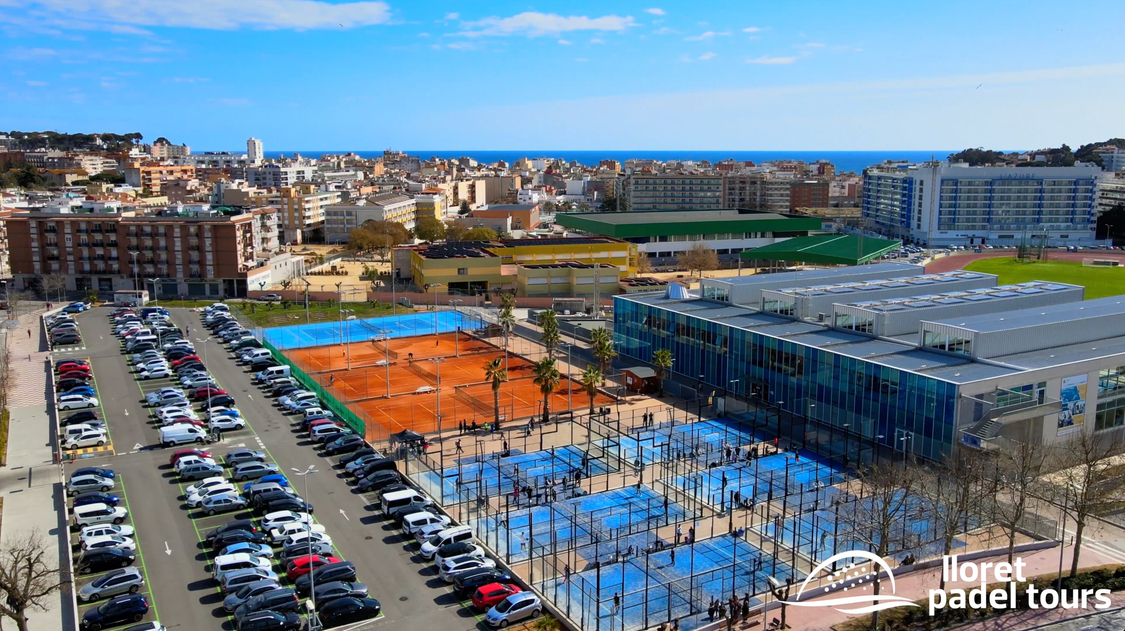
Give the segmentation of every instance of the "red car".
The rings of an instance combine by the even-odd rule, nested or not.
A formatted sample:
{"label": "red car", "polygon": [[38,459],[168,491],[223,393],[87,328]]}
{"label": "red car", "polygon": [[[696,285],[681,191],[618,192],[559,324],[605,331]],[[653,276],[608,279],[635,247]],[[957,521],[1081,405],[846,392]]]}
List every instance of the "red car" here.
{"label": "red car", "polygon": [[55,372],[58,373],[74,371],[82,371],[88,373],[90,372],[90,368],[88,364],[83,363],[73,360],[69,360],[67,361],[62,361],[55,365]]}
{"label": "red car", "polygon": [[174,451],[170,458],[170,465],[174,466],[179,459],[188,456],[198,456],[202,458],[208,458],[212,457],[211,452],[194,448],[187,448]]}
{"label": "red car", "polygon": [[204,400],[210,397],[227,394],[226,391],[218,388],[208,387],[202,387],[193,391],[191,397],[194,400]]}
{"label": "red car", "polygon": [[325,557],[318,555],[310,555],[296,558],[292,560],[288,564],[286,574],[290,581],[294,581],[298,577],[309,573],[311,569],[315,569],[327,564],[338,562],[341,560],[331,556]]}
{"label": "red car", "polygon": [[171,362],[172,367],[177,367],[185,363],[192,361],[203,361],[196,355],[188,355],[177,360]]}
{"label": "red car", "polygon": [[167,427],[167,426],[185,424],[189,424],[198,427],[204,427],[203,421],[184,416],[185,417],[176,417],[168,419],[161,425]]}
{"label": "red car", "polygon": [[311,434],[314,429],[319,426],[331,424],[336,426],[336,423],[330,419],[318,419],[310,422],[307,427],[307,432]]}
{"label": "red car", "polygon": [[58,374],[57,381],[60,381],[64,379],[77,379],[89,381],[92,378],[91,373],[87,371],[86,372],[74,370],[68,370],[68,371]]}
{"label": "red car", "polygon": [[519,587],[513,584],[491,583],[477,589],[472,598],[473,605],[479,610],[484,611],[489,609],[512,594],[518,593],[522,591]]}

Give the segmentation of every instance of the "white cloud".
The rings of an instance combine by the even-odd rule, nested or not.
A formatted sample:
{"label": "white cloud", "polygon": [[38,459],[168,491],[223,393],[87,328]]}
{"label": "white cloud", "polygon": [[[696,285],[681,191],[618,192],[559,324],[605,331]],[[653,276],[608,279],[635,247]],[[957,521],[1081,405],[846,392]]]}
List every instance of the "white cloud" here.
{"label": "white cloud", "polygon": [[728,36],[732,33],[728,31],[721,32],[707,31],[699,35],[684,38],[684,41],[704,41],[717,36]]}
{"label": "white cloud", "polygon": [[811,42],[809,43],[804,44],[805,47],[814,48],[822,48],[825,46],[823,43]]}
{"label": "white cloud", "polygon": [[[446,47],[456,50],[472,50],[476,48],[475,44],[468,42],[455,42],[446,44]],[[440,48],[440,46],[436,46],[436,48]]]}
{"label": "white cloud", "polygon": [[8,52],[7,57],[17,60],[31,60],[52,58],[58,54],[56,50],[44,48],[15,48]]}
{"label": "white cloud", "polygon": [[572,42],[564,39],[560,39],[559,41],[558,39],[558,44],[568,46],[572,44]]}
{"label": "white cloud", "polygon": [[204,83],[212,81],[210,78],[200,77],[173,77],[166,80],[167,82],[178,83],[187,83],[191,84],[196,83]]}
{"label": "white cloud", "polygon": [[644,10],[646,11],[644,12],[654,15],[660,16],[665,15],[665,11],[660,8],[649,8]]}
{"label": "white cloud", "polygon": [[557,35],[567,32],[592,30],[599,31],[622,31],[636,25],[632,16],[623,17],[614,15],[592,18],[585,16],[564,16],[534,12],[527,12],[506,18],[492,17],[464,24],[469,29],[456,34],[469,37],[490,36],[523,35],[530,37],[549,35]]}
{"label": "white cloud", "polygon": [[589,41],[590,44],[604,44],[604,40],[598,38],[594,38]]}
{"label": "white cloud", "polygon": [[456,21],[460,19],[460,14],[455,12],[446,13],[443,19],[449,21]]}
{"label": "white cloud", "polygon": [[764,29],[761,27],[748,27],[742,29],[742,32],[750,33],[754,33],[763,31]]}
{"label": "white cloud", "polygon": [[430,37],[430,33],[422,32],[417,34],[417,37]]}
{"label": "white cloud", "polygon": [[655,35],[660,35],[677,33],[678,31],[668,27],[662,27],[652,33]]}
{"label": "white cloud", "polygon": [[712,52],[708,52],[701,55],[697,59],[704,61],[711,59],[717,56],[716,53]]}
{"label": "white cloud", "polygon": [[304,30],[358,27],[385,23],[390,20],[390,7],[383,1],[363,1],[334,4],[318,0],[193,0],[189,2],[170,2],[166,0],[133,0],[129,2],[118,0],[32,0],[33,6],[57,14],[57,18],[87,20],[113,32],[124,34],[149,34],[134,25],[225,30],[242,28]]}
{"label": "white cloud", "polygon": [[27,85],[30,86],[35,87],[39,87],[48,85],[47,82],[43,81],[26,81]]}
{"label": "white cloud", "polygon": [[765,65],[782,65],[791,64],[799,58],[794,56],[782,57],[763,56],[753,59],[747,59],[745,63]]}

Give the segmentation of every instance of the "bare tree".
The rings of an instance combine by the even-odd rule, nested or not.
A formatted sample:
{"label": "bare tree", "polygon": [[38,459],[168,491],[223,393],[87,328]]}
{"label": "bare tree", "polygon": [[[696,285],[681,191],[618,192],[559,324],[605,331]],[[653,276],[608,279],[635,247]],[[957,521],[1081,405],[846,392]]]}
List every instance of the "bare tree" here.
{"label": "bare tree", "polygon": [[[13,390],[17,380],[15,373],[11,369],[11,354],[9,340],[9,335],[4,335],[0,344],[0,410],[7,410],[9,398],[10,394]],[[0,454],[0,459],[4,458],[5,454]]]}
{"label": "bare tree", "polygon": [[27,300],[27,293],[20,291],[13,291],[9,290],[7,296],[8,308],[12,314],[12,318],[18,320],[19,316],[19,309],[22,303]]}
{"label": "bare tree", "polygon": [[[852,535],[856,541],[865,545],[870,552],[885,558],[905,543],[899,534],[904,532],[913,515],[911,507],[917,500],[916,495],[920,473],[916,466],[888,462],[874,464],[857,472],[858,499],[843,505],[841,512],[845,514],[849,523],[853,526]],[[872,588],[876,603],[881,590],[881,581],[875,579]],[[872,613],[872,629],[878,629],[879,611]],[[876,566],[873,571],[880,572]]]}
{"label": "bare tree", "polygon": [[1077,433],[1053,450],[1052,468],[1058,468],[1057,472],[1045,477],[1054,484],[1055,490],[1064,494],[1064,503],[1070,507],[1075,524],[1074,546],[1070,576],[1077,576],[1084,532],[1091,516],[1096,515],[1119,505],[1125,500],[1125,475],[1120,466],[1114,466],[1114,457],[1122,454],[1125,448],[1119,433],[1113,433],[1108,436],[1082,431]]}
{"label": "bare tree", "polygon": [[696,243],[689,249],[676,255],[677,264],[682,267],[686,268],[689,272],[699,271],[701,279],[703,271],[718,269],[719,265],[718,255],[713,249],[703,243]]}
{"label": "bare tree", "polygon": [[52,567],[49,561],[55,557],[50,542],[36,529],[15,537],[0,553],[0,591],[5,596],[0,602],[0,614],[15,621],[20,631],[29,630],[27,613],[32,610],[46,610],[49,596],[71,582],[66,574]]}
{"label": "bare tree", "polygon": [[[935,529],[943,544],[942,555],[950,555],[956,535],[965,531],[970,514],[980,498],[994,496],[994,492],[988,492],[985,488],[990,482],[985,474],[986,464],[981,452],[961,449],[947,468],[921,470],[918,487],[920,499],[929,512],[937,517]],[[945,576],[942,572],[939,588],[945,589]]]}
{"label": "bare tree", "polygon": [[1014,442],[1014,447],[1001,454],[995,463],[995,470],[993,478],[997,483],[998,496],[992,506],[994,520],[1003,527],[1008,538],[1008,563],[1014,562],[1014,551],[1019,525],[1027,514],[1031,498],[1040,486],[1040,477],[1045,470],[1047,449],[1042,443],[1029,440],[1024,442]]}
{"label": "bare tree", "polygon": [[43,276],[43,289],[45,297],[48,301],[55,300],[62,302],[64,298],[64,294],[66,290],[67,276],[60,273],[52,273]]}

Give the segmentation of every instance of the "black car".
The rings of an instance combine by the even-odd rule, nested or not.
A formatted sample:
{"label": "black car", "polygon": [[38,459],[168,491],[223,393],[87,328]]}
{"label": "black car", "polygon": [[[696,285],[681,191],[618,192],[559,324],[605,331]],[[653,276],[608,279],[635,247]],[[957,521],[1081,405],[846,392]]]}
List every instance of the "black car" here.
{"label": "black car", "polygon": [[80,574],[91,574],[128,566],[135,561],[135,553],[115,548],[100,548],[85,553],[76,563],[76,571]]}
{"label": "black car", "polygon": [[341,465],[346,465],[355,460],[364,456],[373,455],[378,455],[378,452],[374,449],[369,447],[365,447],[344,456],[340,458],[339,463]]}
{"label": "black car", "polygon": [[397,471],[397,465],[393,459],[387,458],[382,458],[377,460],[373,460],[365,463],[363,467],[354,474],[357,479],[367,477],[376,472],[383,471]]}
{"label": "black car", "polygon": [[315,578],[317,584],[335,581],[356,581],[356,573],[354,564],[347,561],[340,561],[321,566],[308,573],[298,577],[294,585],[297,594],[301,599],[309,596],[311,580]]}
{"label": "black car", "polygon": [[180,375],[189,370],[206,370],[206,369],[203,363],[197,360],[191,360],[176,367],[177,374]]}
{"label": "black car", "polygon": [[517,582],[515,578],[503,570],[492,568],[481,568],[460,574],[454,576],[453,588],[457,595],[464,597],[470,597],[480,587],[493,583],[513,583]]}
{"label": "black car", "polygon": [[235,399],[231,395],[225,394],[223,395],[216,395],[210,399],[209,404],[212,407],[218,407],[222,406],[227,407],[236,405]]}
{"label": "black car", "polygon": [[84,631],[92,631],[114,626],[127,622],[140,622],[148,612],[149,608],[147,597],[141,594],[128,594],[115,597],[95,608],[87,611],[83,616],[79,627]]}
{"label": "black car", "polygon": [[427,512],[437,516],[441,514],[437,507],[430,505],[422,506],[411,504],[396,508],[389,512],[387,516],[396,521],[397,526],[401,528],[405,517],[412,514],[423,512]]}
{"label": "black car", "polygon": [[313,505],[302,499],[290,495],[287,497],[274,499],[267,502],[265,506],[265,510],[264,515],[278,511],[287,510],[298,512],[306,512],[310,514],[314,513]]}
{"label": "black car", "polygon": [[102,423],[98,417],[96,411],[92,410],[83,410],[70,415],[60,421],[60,426],[65,427],[76,424],[93,422]]}
{"label": "black car", "polygon": [[66,344],[73,344],[81,342],[81,336],[76,333],[68,332],[64,332],[56,335],[52,335],[51,338],[52,343],[57,345]]}
{"label": "black car", "polygon": [[259,358],[251,363],[249,366],[251,372],[259,372],[269,367],[280,366],[279,362],[271,358]]}
{"label": "black car", "polygon": [[73,506],[80,506],[99,503],[105,504],[116,507],[120,501],[120,497],[112,494],[94,491],[80,494],[74,497]]}
{"label": "black car", "polygon": [[250,613],[266,610],[273,611],[298,613],[301,604],[292,588],[281,588],[262,593],[249,599],[235,610],[234,615],[236,623]]}
{"label": "black car", "polygon": [[281,566],[288,567],[288,562],[297,557],[309,555],[330,556],[335,553],[331,545],[325,542],[311,542],[303,541],[286,545],[278,556],[278,559]]}
{"label": "black car", "polygon": [[355,486],[356,490],[361,493],[377,491],[401,481],[401,475],[396,471],[376,471],[370,475],[360,479]]}
{"label": "black car", "polygon": [[293,493],[283,489],[272,490],[254,494],[249,498],[255,514],[265,514],[270,511],[265,509],[270,503],[285,499],[294,497]]}
{"label": "black car", "polygon": [[365,443],[363,437],[354,434],[337,438],[331,441],[325,446],[324,451],[325,455],[333,455],[350,452],[360,449]]}
{"label": "black car", "polygon": [[301,618],[295,613],[289,612],[260,611],[245,615],[237,626],[238,631],[299,631],[302,627]]}
{"label": "black car", "polygon": [[91,379],[67,378],[57,382],[56,387],[56,391],[64,392],[75,387],[91,385]]}
{"label": "black car", "polygon": [[292,393],[302,389],[302,388],[296,385],[289,384],[276,389],[271,393],[273,397],[278,397],[285,396]]}
{"label": "black car", "polygon": [[345,597],[363,598],[368,596],[368,589],[365,584],[345,581],[333,581],[328,583],[320,584],[315,585],[314,593],[318,612],[326,604],[332,600]]}
{"label": "black car", "polygon": [[175,361],[187,356],[195,354],[194,350],[193,352],[186,349],[181,348],[179,349],[173,349],[166,352],[166,358],[171,361]]}
{"label": "black car", "polygon": [[267,538],[265,534],[260,532],[251,532],[239,530],[233,530],[217,536],[211,542],[212,549],[217,550],[221,550],[235,543],[268,543]]}
{"label": "black car", "polygon": [[321,608],[318,614],[320,621],[326,628],[351,623],[377,618],[382,610],[379,601],[369,598],[342,597],[331,601]]}
{"label": "black car", "polygon": [[221,534],[232,531],[241,531],[256,532],[260,529],[250,519],[241,519],[237,520],[233,520],[222,525],[207,532],[205,538],[210,541]]}

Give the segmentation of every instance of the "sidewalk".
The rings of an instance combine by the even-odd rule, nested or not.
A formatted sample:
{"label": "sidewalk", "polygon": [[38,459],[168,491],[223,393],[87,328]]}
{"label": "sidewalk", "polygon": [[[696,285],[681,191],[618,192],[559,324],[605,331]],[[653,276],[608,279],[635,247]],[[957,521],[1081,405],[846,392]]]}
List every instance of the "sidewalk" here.
{"label": "sidewalk", "polygon": [[[51,403],[47,401],[47,385],[50,378],[50,360],[39,319],[43,310],[21,315],[19,327],[5,330],[10,340],[12,363],[11,367],[16,378],[11,399],[9,438],[6,466],[0,468],[0,494],[3,498],[2,525],[0,529],[0,549],[29,531],[38,530],[47,542],[56,546],[58,554],[51,557],[55,565],[68,568],[69,537],[68,525],[64,520],[65,495],[63,490],[61,467],[53,461],[52,437],[53,423]],[[74,618],[73,598],[67,589],[49,597],[46,611],[33,610],[29,612],[29,627],[33,629],[75,629],[77,622]]]}

